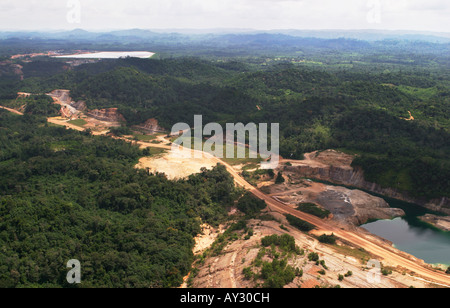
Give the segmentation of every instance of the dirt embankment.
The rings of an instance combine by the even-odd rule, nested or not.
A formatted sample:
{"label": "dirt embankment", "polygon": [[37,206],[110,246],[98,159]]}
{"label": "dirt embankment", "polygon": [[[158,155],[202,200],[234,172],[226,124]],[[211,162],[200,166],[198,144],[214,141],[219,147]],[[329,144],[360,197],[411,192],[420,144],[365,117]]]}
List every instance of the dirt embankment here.
{"label": "dirt embankment", "polygon": [[[90,129],[96,134],[103,134],[113,127],[120,127],[125,122],[125,118],[118,112],[117,108],[87,110],[87,106],[85,102],[82,101],[74,102],[70,96],[70,90],[57,89],[47,94],[54,99],[55,103],[61,105],[60,113],[62,117],[56,117],[49,121],[54,123],[78,130]],[[78,123],[77,126],[69,122],[72,120],[83,120],[82,124]]]}
{"label": "dirt embankment", "polygon": [[46,95],[50,96],[53,99],[55,103],[61,106],[60,114],[64,117],[70,119],[77,119],[86,108],[86,104],[82,102],[77,102],[79,103],[74,102],[70,96],[70,90],[63,90],[59,89],[51,92]]}
{"label": "dirt embankment", "polygon": [[164,128],[160,127],[158,120],[154,118],[150,119],[149,119],[144,123],[140,125],[133,126],[132,128],[145,133],[148,134],[153,134],[167,131]]}
{"label": "dirt embankment", "polygon": [[110,122],[115,123],[125,123],[126,121],[124,117],[119,113],[117,108],[109,108],[105,109],[97,109],[88,111],[87,114],[88,117],[91,117],[100,121]]}
{"label": "dirt embankment", "polygon": [[[261,239],[266,236],[288,234],[294,237],[297,246],[305,252],[300,255],[289,255],[288,260],[288,265],[301,270],[303,274],[296,277],[291,283],[287,284],[284,288],[295,288],[334,287],[338,285],[344,288],[406,288],[412,286],[420,288],[429,287],[429,283],[409,275],[407,270],[394,271],[390,276],[381,275],[380,270],[374,271],[368,267],[368,262],[371,258],[370,254],[362,252],[356,248],[352,248],[340,242],[335,247],[322,244],[314,237],[289,227],[283,216],[274,214],[282,222],[251,220],[247,226],[253,230],[253,235],[249,238],[245,238],[245,234],[241,233],[236,240],[230,240],[220,253],[206,258],[204,262],[197,265],[196,275],[191,278],[191,286],[195,288],[252,288],[264,285],[264,280],[245,277],[244,269],[249,268],[257,275],[261,272],[254,262],[258,255],[262,250]],[[317,253],[325,266],[308,260],[308,255],[313,252]],[[339,281],[339,275],[345,276],[351,271],[351,275]],[[271,262],[272,258],[266,256],[261,260]],[[285,229],[280,228],[281,223],[285,223]]]}
{"label": "dirt embankment", "polygon": [[[80,119],[85,121],[85,123],[81,125],[77,125],[96,132],[104,132],[110,128],[122,126],[126,121],[125,117],[119,112],[118,108],[113,108],[95,109],[89,110],[88,107],[84,101],[73,101],[70,95],[70,90],[57,89],[47,94],[54,99],[55,104],[61,105],[60,113],[62,118],[65,118],[70,121]],[[131,128],[147,134],[152,134],[164,131],[156,119],[150,119],[141,125]]]}
{"label": "dirt embankment", "polygon": [[350,186],[372,192],[378,194],[408,202],[418,204],[434,211],[445,213],[450,215],[450,199],[445,197],[430,201],[414,198],[403,192],[390,188],[384,188],[377,184],[366,181],[364,177],[364,172],[359,168],[354,168],[351,166],[354,156],[331,150],[311,153],[305,155],[306,160],[283,160],[282,163],[290,163],[281,167],[285,171],[296,173],[300,176],[315,179],[331,182],[340,185]]}

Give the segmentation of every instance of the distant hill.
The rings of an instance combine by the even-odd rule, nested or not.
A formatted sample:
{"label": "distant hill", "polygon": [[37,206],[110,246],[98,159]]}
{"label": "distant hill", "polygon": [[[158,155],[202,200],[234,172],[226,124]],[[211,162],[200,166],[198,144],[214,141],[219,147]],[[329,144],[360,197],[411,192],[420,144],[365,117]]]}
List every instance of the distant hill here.
{"label": "distant hill", "polygon": [[435,43],[450,43],[450,33],[421,32],[407,31],[356,30],[273,30],[265,31],[245,29],[208,29],[202,30],[180,29],[155,30],[137,29],[122,30],[103,32],[91,32],[81,29],[77,29],[70,31],[53,31],[49,32],[41,31],[30,31],[0,32],[0,39],[20,38],[37,39],[72,39],[79,40],[118,39],[123,40],[124,38],[133,39],[166,39],[184,39],[188,38],[198,40],[223,37],[231,35],[240,36],[242,35],[247,36],[275,35],[277,38],[280,34],[286,37],[328,39],[337,39],[342,38],[369,41],[396,40],[419,41]]}

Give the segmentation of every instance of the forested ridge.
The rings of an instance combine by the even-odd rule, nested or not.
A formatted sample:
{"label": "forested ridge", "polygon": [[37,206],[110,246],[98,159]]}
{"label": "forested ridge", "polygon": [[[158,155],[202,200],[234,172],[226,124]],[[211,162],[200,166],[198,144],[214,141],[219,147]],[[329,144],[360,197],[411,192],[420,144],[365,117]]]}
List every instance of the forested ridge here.
{"label": "forested ridge", "polygon": [[66,262],[77,258],[82,264],[82,287],[178,287],[190,269],[193,258],[193,239],[200,231],[200,223],[205,222],[215,225],[227,217],[227,210],[237,196],[231,176],[220,165],[211,171],[205,171],[186,180],[170,181],[161,175],[149,175],[146,171],[133,168],[138,158],[142,156],[142,150],[125,142],[105,137],[96,137],[58,127],[48,127],[44,118],[28,115],[22,117],[0,110],[0,199],[0,287],[68,287]]}
{"label": "forested ridge", "polygon": [[[361,68],[357,70],[313,68],[295,65],[289,62],[282,62],[259,68],[249,61],[214,61],[191,58],[170,59],[124,59],[85,65],[61,75],[26,78],[19,86],[24,92],[49,91],[56,88],[71,89],[74,100],[84,100],[90,109],[118,107],[130,126],[143,123],[150,118],[157,118],[162,126],[168,128],[179,121],[193,125],[194,115],[201,114],[205,123],[211,122],[226,123],[280,123],[281,135],[281,156],[289,158],[302,158],[304,153],[332,148],[360,154],[354,164],[363,168],[369,181],[408,192],[415,197],[429,199],[450,195],[450,172],[448,160],[450,149],[450,98],[448,73],[444,69],[410,68],[405,67],[391,71],[381,71]],[[415,121],[406,121],[412,113]]]}

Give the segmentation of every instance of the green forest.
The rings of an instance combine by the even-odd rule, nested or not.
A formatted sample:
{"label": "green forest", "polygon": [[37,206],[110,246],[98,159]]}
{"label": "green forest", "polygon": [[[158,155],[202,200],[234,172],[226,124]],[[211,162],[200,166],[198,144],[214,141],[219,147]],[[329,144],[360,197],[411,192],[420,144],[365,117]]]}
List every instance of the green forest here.
{"label": "green forest", "polygon": [[[169,38],[152,34],[147,39],[120,38],[120,42],[87,38],[79,42],[61,39],[42,39],[0,38],[0,105],[22,110],[24,117],[0,111],[0,287],[74,287],[66,282],[67,260],[77,259],[81,262],[83,287],[178,287],[194,261],[192,249],[202,222],[216,225],[228,219],[227,211],[237,200],[240,211],[249,214],[260,211],[265,205],[236,189],[232,178],[221,165],[183,180],[170,181],[165,176],[134,168],[139,159],[150,152],[120,140],[68,130],[48,124],[45,117],[57,115],[58,110],[45,93],[58,89],[69,89],[74,100],[86,102],[88,109],[117,108],[125,118],[127,127],[117,128],[115,132],[129,132],[131,127],[154,117],[167,131],[177,122],[193,123],[195,115],[203,115],[203,123],[280,123],[280,153],[284,158],[301,159],[310,151],[333,149],[357,155],[352,165],[363,169],[367,181],[404,191],[416,198],[427,200],[450,196],[450,45],[446,43],[399,41],[370,42],[344,39],[312,39],[278,35],[229,35],[191,38],[175,35]],[[53,58],[11,59],[13,54],[57,50],[73,51],[81,48],[96,50],[150,50],[158,52],[152,59],[127,58],[75,65]],[[267,279],[271,280],[276,269],[289,270],[284,263],[265,267]],[[289,216],[291,223],[304,231],[313,228]],[[17,99],[17,92],[34,93],[31,97]],[[310,207],[304,211],[327,216]]]}
{"label": "green forest", "polygon": [[178,287],[190,269],[193,259],[193,239],[200,231],[200,224],[206,222],[215,225],[227,218],[227,210],[238,196],[233,180],[222,165],[210,171],[206,171],[182,181],[169,181],[162,175],[135,169],[134,165],[143,154],[138,147],[107,137],[96,137],[58,127],[49,127],[44,118],[31,115],[16,116],[0,110],[0,192],[0,287],[68,287],[65,264],[71,259],[78,259],[83,265],[82,274],[83,287]]}

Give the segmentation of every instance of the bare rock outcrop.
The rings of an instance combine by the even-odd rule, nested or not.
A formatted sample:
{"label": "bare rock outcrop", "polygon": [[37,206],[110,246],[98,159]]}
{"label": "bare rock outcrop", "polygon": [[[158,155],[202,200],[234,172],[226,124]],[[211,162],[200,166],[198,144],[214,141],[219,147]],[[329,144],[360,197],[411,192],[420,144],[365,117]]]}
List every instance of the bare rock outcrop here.
{"label": "bare rock outcrop", "polygon": [[153,118],[152,118],[150,119],[149,119],[144,123],[140,125],[134,126],[133,128],[143,132],[145,133],[152,134],[159,132],[163,132],[164,130],[163,128],[159,126],[159,123],[157,119]]}
{"label": "bare rock outcrop", "polygon": [[83,101],[80,101],[76,102],[72,102],[70,105],[74,108],[79,111],[85,111],[87,108],[87,106],[85,102]]}
{"label": "bare rock outcrop", "polygon": [[61,108],[60,112],[63,117],[69,118],[73,118],[79,116],[86,108],[86,104],[83,102],[74,102],[70,96],[70,90],[58,89],[46,94],[51,97],[52,97],[56,104],[60,104]]}
{"label": "bare rock outcrop", "polygon": [[431,214],[426,214],[426,215],[419,217],[419,219],[436,227],[437,228],[447,232],[450,232],[450,216],[444,217]]}
{"label": "bare rock outcrop", "polygon": [[285,183],[279,184],[273,184],[269,186],[265,186],[265,192],[274,199],[300,211],[299,205],[314,204],[320,208],[329,211],[331,215],[326,218],[337,222],[340,226],[353,229],[362,225],[372,220],[389,219],[405,216],[405,212],[397,208],[392,208],[384,199],[356,189],[349,189],[349,188],[312,182],[298,177],[292,173],[286,173],[288,179]]}
{"label": "bare rock outcrop", "polygon": [[55,99],[57,101],[64,104],[70,104],[72,100],[70,96],[70,90],[58,89],[55,90],[47,94],[48,95]]}
{"label": "bare rock outcrop", "polygon": [[[441,212],[450,215],[450,199],[446,197],[433,200],[426,200],[413,197],[404,192],[391,188],[386,188],[374,183],[369,182],[365,180],[364,173],[361,168],[353,168],[351,165],[352,160],[348,160],[350,155],[330,150],[320,153],[311,153],[306,155],[307,159],[303,161],[299,161],[291,166],[283,166],[284,170],[298,174],[299,176],[326,181],[340,185],[350,186],[393,198],[420,205],[432,210]],[[333,157],[335,157],[337,163],[333,163]]]}
{"label": "bare rock outcrop", "polygon": [[109,108],[105,109],[98,109],[92,110],[87,113],[88,116],[98,120],[101,121],[118,123],[116,122],[126,122],[125,118],[118,112],[118,108]]}
{"label": "bare rock outcrop", "polygon": [[342,187],[326,186],[326,190],[320,193],[317,197],[315,201],[333,214],[333,219],[352,225],[359,226],[364,224],[371,220],[388,219],[405,216],[405,212],[401,209],[393,208],[383,199],[369,194],[359,190],[353,190]]}

